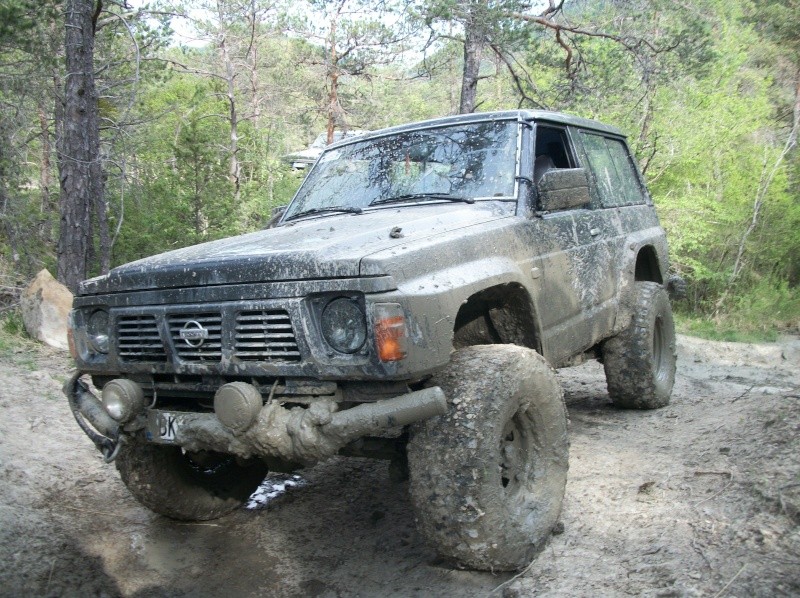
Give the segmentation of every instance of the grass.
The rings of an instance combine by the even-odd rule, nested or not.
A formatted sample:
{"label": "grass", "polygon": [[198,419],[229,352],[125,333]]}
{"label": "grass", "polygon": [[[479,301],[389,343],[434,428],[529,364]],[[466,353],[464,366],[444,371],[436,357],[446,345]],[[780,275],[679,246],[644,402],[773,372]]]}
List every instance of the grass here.
{"label": "grass", "polygon": [[717,306],[710,298],[706,303],[695,306],[699,311],[689,311],[686,302],[676,304],[676,324],[679,332],[711,340],[738,342],[776,342],[783,334],[800,332],[800,289],[790,286],[784,281],[760,280],[739,294],[731,294],[717,317],[701,314],[714,311]]}
{"label": "grass", "polygon": [[0,315],[0,357],[30,371],[35,371],[37,367],[38,344],[27,335],[21,315],[18,311],[10,311]]}
{"label": "grass", "polygon": [[716,323],[711,319],[683,314],[675,314],[676,328],[679,333],[697,337],[709,340],[746,343],[760,343],[777,341],[780,335],[777,328],[763,329],[743,329],[735,327],[726,322]]}
{"label": "grass", "polygon": [[22,317],[18,310],[13,309],[6,312],[5,313],[0,321],[2,323],[0,329],[4,335],[15,336],[29,338],[25,329]]}

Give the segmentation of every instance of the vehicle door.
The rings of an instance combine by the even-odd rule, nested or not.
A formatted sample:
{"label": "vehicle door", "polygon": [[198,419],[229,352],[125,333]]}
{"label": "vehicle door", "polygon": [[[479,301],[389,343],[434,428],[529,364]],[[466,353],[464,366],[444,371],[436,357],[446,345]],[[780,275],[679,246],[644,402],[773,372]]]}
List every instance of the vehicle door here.
{"label": "vehicle door", "polygon": [[[603,334],[609,327],[605,304],[609,296],[613,296],[613,285],[606,278],[611,267],[611,254],[606,245],[615,230],[594,213],[595,205],[588,203],[577,207],[544,212],[538,209],[529,222],[532,242],[531,249],[537,254],[541,269],[538,280],[536,301],[542,330],[542,343],[546,356],[556,364],[590,347],[602,338]],[[534,132],[534,183],[538,183],[548,170],[585,167],[573,140],[575,133],[567,128],[548,123],[537,123]]]}
{"label": "vehicle door", "polygon": [[593,209],[578,226],[584,238],[594,237],[601,239],[605,246],[606,258],[611,263],[604,278],[605,284],[598,285],[600,306],[605,306],[605,316],[613,320],[623,274],[621,270],[625,250],[629,235],[646,227],[655,222],[651,209],[647,204],[648,198],[646,189],[624,139],[613,135],[586,130],[582,130],[573,135],[576,139],[576,148],[589,169]]}

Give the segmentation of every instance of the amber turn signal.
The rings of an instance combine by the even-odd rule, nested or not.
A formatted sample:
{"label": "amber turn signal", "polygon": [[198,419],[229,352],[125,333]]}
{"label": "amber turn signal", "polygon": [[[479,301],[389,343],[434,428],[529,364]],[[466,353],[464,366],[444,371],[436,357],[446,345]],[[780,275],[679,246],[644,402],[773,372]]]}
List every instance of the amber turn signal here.
{"label": "amber turn signal", "polygon": [[75,339],[74,332],[73,312],[69,312],[67,319],[67,338],[69,351],[71,356],[73,360],[77,361],[79,356],[77,348]]}
{"label": "amber turn signal", "polygon": [[71,326],[67,328],[67,336],[69,351],[71,356],[76,362],[78,358],[78,353],[75,342],[74,332]]}
{"label": "amber turn signal", "polygon": [[402,308],[399,304],[387,304],[375,304],[375,322],[374,327],[376,348],[380,361],[385,362],[398,361],[404,359],[407,354],[407,333],[404,314]]}

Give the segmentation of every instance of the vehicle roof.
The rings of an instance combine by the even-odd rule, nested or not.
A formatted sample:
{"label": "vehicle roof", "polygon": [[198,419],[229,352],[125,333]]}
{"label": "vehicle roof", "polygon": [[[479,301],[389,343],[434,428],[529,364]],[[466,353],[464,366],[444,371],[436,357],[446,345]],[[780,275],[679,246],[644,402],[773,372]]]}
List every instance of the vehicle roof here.
{"label": "vehicle roof", "polygon": [[352,143],[402,132],[447,125],[486,121],[491,120],[515,120],[543,122],[577,127],[618,136],[625,137],[624,133],[616,127],[593,120],[554,111],[536,110],[508,110],[506,111],[482,112],[450,116],[400,125],[374,131],[356,138],[343,140],[332,144],[329,148],[344,146]]}

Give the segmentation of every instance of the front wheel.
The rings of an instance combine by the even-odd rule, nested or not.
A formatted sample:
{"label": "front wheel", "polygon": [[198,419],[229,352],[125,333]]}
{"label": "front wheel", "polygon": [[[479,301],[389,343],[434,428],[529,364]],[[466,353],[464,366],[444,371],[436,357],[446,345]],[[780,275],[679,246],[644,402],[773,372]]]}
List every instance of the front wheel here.
{"label": "front wheel", "polygon": [[568,466],[567,418],[561,389],[554,372],[544,359],[532,350],[510,345],[486,345],[468,347],[457,351],[445,371],[432,380],[445,391],[449,405],[448,413],[413,426],[408,448],[411,481],[410,492],[420,531],[440,555],[460,566],[484,570],[517,570],[527,565],[544,544],[558,520],[565,488]]}
{"label": "front wheel", "polygon": [[242,505],[256,489],[266,476],[268,467],[257,459],[242,465],[232,456],[209,452],[187,453],[179,447],[151,444],[131,439],[123,445],[116,460],[116,465],[124,483],[137,500],[152,511],[173,519],[203,521],[224,516]]}
{"label": "front wheel", "polygon": [[676,373],[676,340],[672,313],[668,295],[661,285],[651,282],[636,282],[635,287],[635,310],[630,324],[626,330],[605,342],[602,348],[604,366],[610,398],[616,407],[635,409],[653,409],[665,406],[669,403]]}

